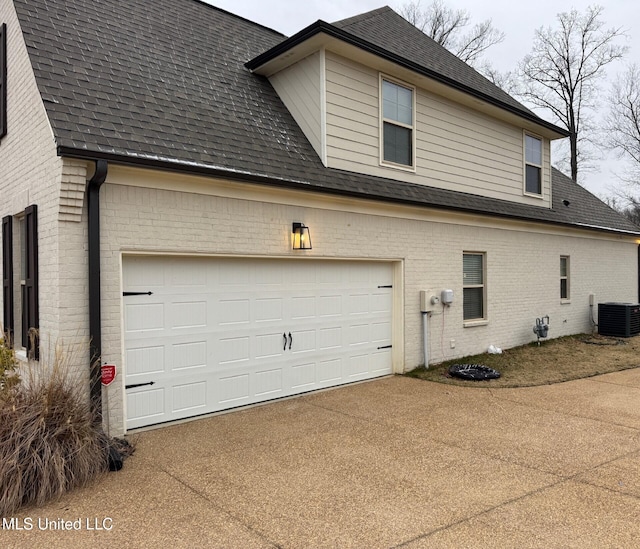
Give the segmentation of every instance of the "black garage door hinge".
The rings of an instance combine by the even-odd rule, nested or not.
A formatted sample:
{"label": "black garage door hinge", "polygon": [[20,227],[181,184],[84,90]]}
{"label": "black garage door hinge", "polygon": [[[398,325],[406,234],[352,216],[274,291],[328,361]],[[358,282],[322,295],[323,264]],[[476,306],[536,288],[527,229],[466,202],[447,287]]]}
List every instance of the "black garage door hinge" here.
{"label": "black garage door hinge", "polygon": [[153,295],[153,292],[149,291],[147,292],[123,292],[123,296],[128,296],[147,295]]}
{"label": "black garage door hinge", "polygon": [[392,345],[389,345],[385,346],[381,346],[377,348],[378,350],[392,348]]}
{"label": "black garage door hinge", "polygon": [[126,384],[125,389],[136,388],[138,387],[147,386],[155,384],[154,380],[153,382],[152,380],[151,382],[135,384],[127,385]]}
{"label": "black garage door hinge", "polygon": [[393,288],[393,286],[391,285],[380,285],[378,286],[379,290],[381,288]]}

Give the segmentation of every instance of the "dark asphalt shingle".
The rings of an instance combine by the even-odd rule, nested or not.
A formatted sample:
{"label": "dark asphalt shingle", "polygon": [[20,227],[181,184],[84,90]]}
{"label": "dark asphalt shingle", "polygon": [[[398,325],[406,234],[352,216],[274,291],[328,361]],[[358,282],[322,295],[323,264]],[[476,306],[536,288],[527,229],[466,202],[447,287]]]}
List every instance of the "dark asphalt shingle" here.
{"label": "dark asphalt shingle", "polygon": [[[284,35],[195,0],[50,0],[14,0],[36,79],[61,154],[139,163],[165,168],[171,167],[276,185],[383,200],[570,225],[587,224],[622,231],[640,230],[555,170],[553,175],[554,208],[548,209],[325,168],[297,124],[266,79],[251,73],[244,63],[284,42]],[[400,25],[399,16],[385,8],[335,24],[354,35],[383,29],[385,19],[391,25]],[[440,66],[434,59],[434,68],[470,82],[472,78],[465,65],[439,51]],[[410,56],[424,56],[426,50],[408,48],[404,41],[394,43],[381,35],[388,47]],[[571,202],[570,208],[557,206],[564,197]],[[472,83],[481,91],[488,81]],[[409,36],[410,43],[424,35]],[[524,107],[507,96],[501,100],[509,101]]]}
{"label": "dark asphalt shingle", "polygon": [[427,36],[389,7],[385,7],[333,23],[334,26],[379,46],[418,65],[422,66],[495,100],[532,116],[538,116],[531,111],[449,51]]}

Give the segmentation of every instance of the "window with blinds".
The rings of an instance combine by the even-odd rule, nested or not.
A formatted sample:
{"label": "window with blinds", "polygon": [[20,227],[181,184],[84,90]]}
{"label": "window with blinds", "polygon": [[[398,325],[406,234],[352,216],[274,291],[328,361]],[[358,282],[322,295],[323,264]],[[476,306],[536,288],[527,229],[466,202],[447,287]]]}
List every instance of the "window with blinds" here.
{"label": "window with blinds", "polygon": [[485,314],[486,310],[485,301],[486,292],[484,267],[485,267],[485,253],[464,253],[463,258],[463,317],[465,321],[470,320],[480,320],[486,318]]}
{"label": "window with blinds", "polygon": [[561,299],[566,300],[570,299],[569,286],[569,256],[560,256],[560,295]]}
{"label": "window with blinds", "polygon": [[414,167],[414,131],[415,125],[414,102],[414,89],[408,86],[404,86],[383,78],[381,82],[382,148],[382,155],[381,159],[383,163],[389,163],[399,167]]}

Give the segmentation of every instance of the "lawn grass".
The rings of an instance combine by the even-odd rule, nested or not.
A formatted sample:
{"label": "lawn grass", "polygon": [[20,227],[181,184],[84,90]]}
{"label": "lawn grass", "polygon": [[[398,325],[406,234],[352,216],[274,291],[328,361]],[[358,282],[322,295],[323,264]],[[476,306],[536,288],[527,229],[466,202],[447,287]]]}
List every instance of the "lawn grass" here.
{"label": "lawn grass", "polygon": [[[640,336],[629,338],[613,338],[594,335],[581,334],[543,341],[539,347],[536,342],[526,345],[506,350],[501,354],[480,354],[432,365],[427,369],[420,367],[406,374],[410,377],[456,385],[480,387],[523,387],[558,383],[627,369],[640,367]],[[499,371],[502,376],[498,379],[483,381],[469,381],[451,377],[448,373],[449,367],[455,364],[480,364]]]}

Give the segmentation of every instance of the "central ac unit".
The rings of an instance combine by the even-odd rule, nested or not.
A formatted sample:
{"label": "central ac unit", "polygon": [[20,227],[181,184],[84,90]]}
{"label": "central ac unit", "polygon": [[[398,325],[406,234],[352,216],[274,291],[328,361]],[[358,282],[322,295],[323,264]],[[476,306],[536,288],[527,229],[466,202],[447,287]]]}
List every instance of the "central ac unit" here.
{"label": "central ac unit", "polygon": [[600,303],[598,306],[598,333],[605,336],[624,337],[630,337],[640,334],[640,304],[622,303],[613,303]]}

